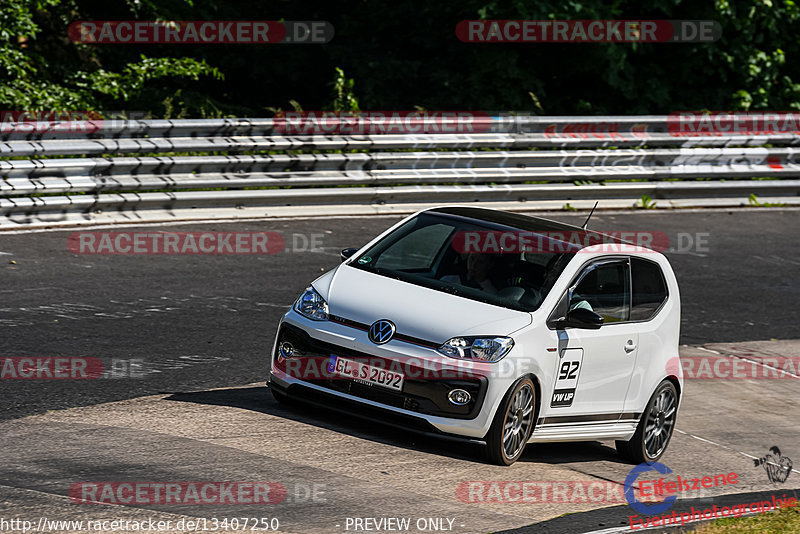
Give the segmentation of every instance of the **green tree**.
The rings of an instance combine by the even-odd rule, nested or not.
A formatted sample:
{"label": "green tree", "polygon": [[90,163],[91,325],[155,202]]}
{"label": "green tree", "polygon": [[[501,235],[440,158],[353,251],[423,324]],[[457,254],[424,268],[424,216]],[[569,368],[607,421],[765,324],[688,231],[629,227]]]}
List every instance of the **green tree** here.
{"label": "green tree", "polygon": [[[179,78],[186,82],[199,80],[202,76],[223,79],[222,73],[202,60],[185,57],[149,57],[141,53],[134,61],[124,62],[119,70],[110,70],[104,67],[103,57],[90,45],[69,42],[66,30],[73,16],[80,12],[76,2],[63,3],[59,0],[4,0],[0,5],[0,106],[15,110],[66,110],[73,111],[115,109],[119,108],[153,110],[153,103],[161,102],[180,92],[181,87],[173,88],[166,84],[154,87],[152,82]],[[199,108],[192,111],[202,112],[201,102]]]}

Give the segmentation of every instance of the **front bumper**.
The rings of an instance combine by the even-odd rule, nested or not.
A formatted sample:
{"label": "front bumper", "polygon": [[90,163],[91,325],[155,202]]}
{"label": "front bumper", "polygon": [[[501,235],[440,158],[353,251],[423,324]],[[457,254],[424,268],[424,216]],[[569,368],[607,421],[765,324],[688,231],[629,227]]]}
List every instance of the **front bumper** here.
{"label": "front bumper", "polygon": [[[450,361],[433,350],[394,340],[385,345],[377,346],[369,342],[365,332],[332,322],[312,322],[290,311],[280,324],[271,359],[270,385],[291,396],[318,400],[333,397],[346,401],[342,403],[351,412],[367,409],[377,409],[398,416],[413,424],[403,426],[423,426],[417,430],[451,434],[471,438],[483,438],[488,430],[495,408],[489,400],[494,386],[487,375],[474,368],[465,369],[461,362]],[[371,385],[332,375],[327,368],[332,355],[402,372],[405,376],[402,392],[376,385]],[[471,401],[459,407],[448,400],[448,393],[454,389],[463,389],[470,393]],[[290,342],[296,351],[288,360],[280,354],[279,348],[284,341]]]}

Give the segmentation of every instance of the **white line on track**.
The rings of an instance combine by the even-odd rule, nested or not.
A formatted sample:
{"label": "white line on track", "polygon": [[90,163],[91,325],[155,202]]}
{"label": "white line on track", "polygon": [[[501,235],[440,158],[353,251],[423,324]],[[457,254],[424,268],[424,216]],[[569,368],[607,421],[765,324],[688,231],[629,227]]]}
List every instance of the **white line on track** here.
{"label": "white line on track", "polygon": [[0,236],[35,233],[60,232],[76,232],[109,229],[144,227],[179,226],[257,222],[276,224],[286,221],[329,220],[333,219],[400,218],[407,216],[402,214],[375,214],[371,215],[339,215],[327,217],[299,217],[250,217],[190,220],[159,222],[147,222],[117,223],[94,225],[79,225],[55,228],[39,228],[20,230],[0,230]]}
{"label": "white line on track", "polygon": [[756,364],[761,366],[766,369],[770,369],[798,379],[800,379],[800,375],[798,375],[770,365],[758,360],[736,355],[723,353],[718,351],[701,346],[696,346],[697,349],[712,353],[717,355],[730,357],[742,360]]}
{"label": "white line on track", "polygon": [[[90,231],[88,230],[140,227],[211,224],[246,222],[271,222],[276,224],[285,221],[348,219],[404,218],[410,213],[384,213],[378,214],[315,216],[291,216],[287,217],[271,216],[188,220],[162,222],[156,221],[150,222],[110,223],[95,225],[88,224],[84,225],[78,224],[65,227],[53,228],[42,228],[11,230],[0,229],[0,236],[33,233]],[[669,213],[677,214],[721,212],[754,212],[754,208],[746,207],[737,207],[719,208],[712,207],[704,208],[642,210],[635,213],[646,216]],[[567,213],[560,211],[539,211],[532,208],[533,216],[548,218],[569,215],[580,215],[586,213],[590,210],[583,210]],[[603,210],[596,212],[595,219],[608,215],[631,215],[631,211],[613,209],[607,211]],[[773,209],[775,211],[800,211],[800,207],[790,206]],[[528,210],[518,210],[524,212]]]}
{"label": "white line on track", "polygon": [[675,431],[679,433],[700,441],[722,448],[727,450],[744,456],[750,459],[758,459],[759,457],[743,452],[737,450],[727,446],[710,440],[681,430],[675,427]]}
{"label": "white line on track", "polygon": [[[685,435],[689,437],[729,451],[746,457],[750,459],[755,460],[760,459],[759,457],[737,450],[733,448],[690,433],[681,430],[675,427],[675,432]],[[768,461],[767,464],[772,465],[778,467],[783,467],[775,462]]]}
{"label": "white line on track", "polygon": [[22,291],[43,291],[58,290],[62,290],[65,288],[51,287],[44,287],[40,288],[25,288],[20,290],[16,289],[12,289],[0,290],[0,293],[12,293]]}
{"label": "white line on track", "polygon": [[787,258],[780,257],[775,255],[773,255],[768,258],[762,257],[763,256],[754,255],[753,258],[762,261],[772,264],[780,265],[784,263],[789,263],[795,265],[800,265],[800,262],[794,261]]}

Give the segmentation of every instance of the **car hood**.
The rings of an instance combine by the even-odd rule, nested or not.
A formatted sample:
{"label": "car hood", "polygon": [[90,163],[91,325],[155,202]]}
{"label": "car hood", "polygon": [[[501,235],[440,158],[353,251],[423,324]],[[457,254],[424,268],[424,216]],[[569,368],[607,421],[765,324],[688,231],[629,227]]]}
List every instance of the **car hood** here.
{"label": "car hood", "polygon": [[442,343],[455,336],[479,335],[507,335],[530,324],[532,314],[492,305],[441,292],[365,271],[346,265],[341,265],[334,271],[326,274],[314,283],[314,287],[328,303],[331,314],[368,325],[379,319],[388,319],[395,324],[398,333],[438,343]]}

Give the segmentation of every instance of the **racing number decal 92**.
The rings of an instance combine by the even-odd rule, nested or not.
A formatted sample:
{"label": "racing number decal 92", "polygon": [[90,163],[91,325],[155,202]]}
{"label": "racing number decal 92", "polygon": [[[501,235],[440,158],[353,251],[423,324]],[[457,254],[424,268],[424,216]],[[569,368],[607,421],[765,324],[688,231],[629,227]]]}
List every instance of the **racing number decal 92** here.
{"label": "racing number decal 92", "polygon": [[550,407],[568,407],[572,405],[576,391],[583,355],[583,349],[579,348],[572,349],[563,349],[558,366],[553,394]]}

